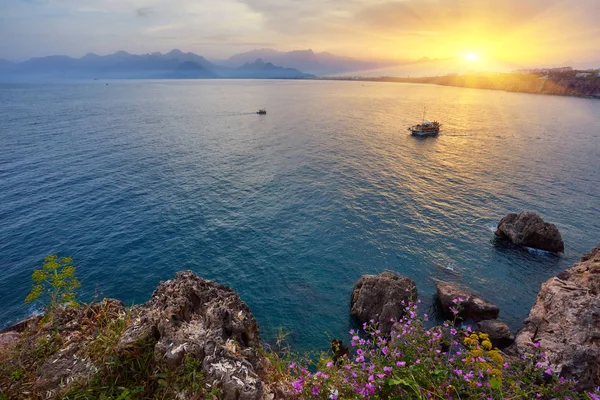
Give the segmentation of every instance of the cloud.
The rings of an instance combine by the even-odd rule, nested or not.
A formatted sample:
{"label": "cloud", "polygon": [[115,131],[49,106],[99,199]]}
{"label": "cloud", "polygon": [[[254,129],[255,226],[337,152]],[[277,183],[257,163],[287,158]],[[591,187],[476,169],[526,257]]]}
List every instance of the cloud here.
{"label": "cloud", "polygon": [[135,12],[138,17],[147,17],[153,14],[154,13],[154,9],[150,7],[143,7],[135,9]]}
{"label": "cloud", "polygon": [[515,57],[528,57],[542,61],[558,57],[562,59],[583,59],[600,50],[597,0],[446,0],[126,0],[36,0],[0,1],[0,34],[12,40],[0,42],[0,57],[22,57],[52,53],[83,54],[89,51],[101,53],[123,48],[133,52],[167,50],[174,45],[187,51],[201,51],[210,56],[227,56],[236,50],[244,51],[254,44],[268,43],[283,50],[310,48],[353,56],[393,58],[448,57],[464,48],[472,47],[498,54],[514,53]]}

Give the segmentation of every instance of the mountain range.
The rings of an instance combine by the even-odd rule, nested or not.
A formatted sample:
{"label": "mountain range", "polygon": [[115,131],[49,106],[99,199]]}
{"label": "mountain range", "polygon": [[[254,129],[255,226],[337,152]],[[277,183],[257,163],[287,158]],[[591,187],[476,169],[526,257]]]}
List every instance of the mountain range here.
{"label": "mountain range", "polygon": [[300,50],[285,52],[278,51],[273,49],[264,48],[262,49],[257,49],[235,55],[226,60],[215,60],[214,62],[221,65],[229,67],[233,67],[259,59],[265,60],[284,67],[295,68],[310,74],[319,75],[338,75],[352,72],[376,69],[386,67],[392,65],[392,63],[384,62],[374,62],[361,60],[348,57],[340,56],[325,52],[316,53],[312,50]]}
{"label": "mountain range", "polygon": [[8,78],[27,78],[98,79],[143,79],[147,78],[164,79],[197,79],[220,78],[296,79],[309,78],[314,76],[294,68],[286,68],[277,66],[270,62],[266,62],[259,58],[241,63],[236,66],[224,66],[213,63],[201,56],[193,53],[186,53],[176,49],[165,54],[157,53],[136,55],[121,51],[103,56],[89,53],[79,59],[66,56],[52,56],[32,58],[24,62],[16,63],[0,59],[0,76]]}

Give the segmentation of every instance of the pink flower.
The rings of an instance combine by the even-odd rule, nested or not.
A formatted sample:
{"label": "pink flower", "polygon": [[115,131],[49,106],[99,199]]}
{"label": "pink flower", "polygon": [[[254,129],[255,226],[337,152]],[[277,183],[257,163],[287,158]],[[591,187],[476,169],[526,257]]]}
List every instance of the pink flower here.
{"label": "pink flower", "polygon": [[553,372],[552,371],[550,368],[547,368],[545,371],[546,374],[548,375],[552,375]]}
{"label": "pink flower", "polygon": [[395,364],[399,367],[404,367],[406,364],[407,363],[403,361],[399,361]]}
{"label": "pink flower", "polygon": [[534,344],[533,342],[533,346],[536,348],[539,348],[540,346],[540,342],[536,342]]}

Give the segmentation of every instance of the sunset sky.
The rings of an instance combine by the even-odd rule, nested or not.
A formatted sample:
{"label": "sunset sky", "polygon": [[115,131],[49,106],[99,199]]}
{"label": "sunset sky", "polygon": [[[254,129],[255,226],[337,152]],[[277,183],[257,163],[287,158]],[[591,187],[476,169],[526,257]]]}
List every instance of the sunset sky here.
{"label": "sunset sky", "polygon": [[57,54],[81,56],[88,52],[103,54],[121,50],[137,53],[169,50],[175,48],[198,53],[210,58],[225,58],[238,52],[267,47],[282,50],[309,49],[368,59],[417,59],[422,57],[439,58],[458,57],[473,64],[497,61],[522,65],[545,65],[586,62],[600,62],[600,0],[302,0],[1,0],[0,5],[0,58],[20,60],[34,56]]}

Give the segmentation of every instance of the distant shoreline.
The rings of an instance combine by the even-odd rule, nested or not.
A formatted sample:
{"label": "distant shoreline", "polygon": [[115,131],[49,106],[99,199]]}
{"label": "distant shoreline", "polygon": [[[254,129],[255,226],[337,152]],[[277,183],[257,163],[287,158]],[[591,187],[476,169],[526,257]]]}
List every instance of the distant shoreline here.
{"label": "distant shoreline", "polygon": [[551,76],[536,74],[508,73],[500,74],[485,74],[453,75],[433,77],[410,78],[390,77],[379,77],[375,78],[361,77],[323,77],[313,78],[313,80],[346,81],[373,82],[404,83],[430,84],[444,86],[502,91],[516,93],[536,94],[566,96],[595,99],[600,99],[600,75],[585,77],[577,77],[577,71],[573,71],[569,74],[563,74]]}

